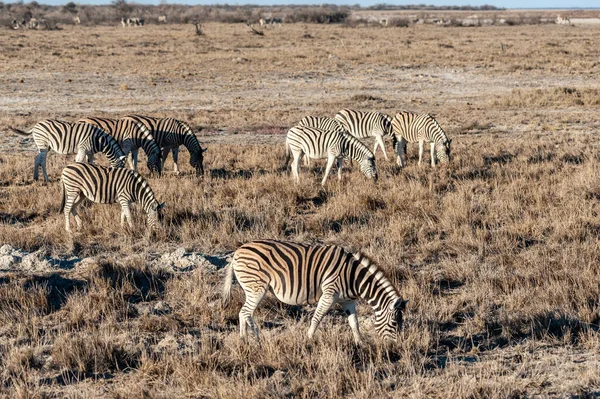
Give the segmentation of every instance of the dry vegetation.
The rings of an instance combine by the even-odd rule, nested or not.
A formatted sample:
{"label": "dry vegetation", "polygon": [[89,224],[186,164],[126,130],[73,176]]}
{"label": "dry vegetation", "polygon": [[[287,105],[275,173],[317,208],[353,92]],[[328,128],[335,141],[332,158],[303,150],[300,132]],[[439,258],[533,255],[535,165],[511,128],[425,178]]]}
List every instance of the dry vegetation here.
{"label": "dry vegetation", "polygon": [[[92,257],[74,267],[67,262],[37,270],[0,270],[0,393],[12,397],[355,397],[442,397],[475,398],[595,396],[600,393],[599,339],[600,273],[600,160],[597,141],[600,86],[597,82],[600,30],[596,27],[530,26],[463,28],[424,26],[382,29],[293,24],[256,36],[243,24],[207,24],[199,37],[191,25],[154,26],[136,30],[107,27],[77,27],[54,32],[7,31],[0,36],[0,166],[0,243],[53,257]],[[179,159],[187,174],[148,179],[160,201],[167,201],[165,229],[155,237],[119,227],[119,206],[88,205],[83,211],[84,228],[72,237],[65,235],[57,177],[70,158],[53,155],[48,160],[49,184],[32,182],[33,143],[5,132],[8,125],[29,127],[44,117],[75,119],[88,114],[118,115],[132,112],[174,116],[189,121],[207,147],[204,180],[194,179],[185,150]],[[305,339],[311,310],[287,307],[270,298],[262,303],[256,318],[262,321],[263,347],[238,341],[237,316],[243,293],[237,286],[232,307],[219,308],[220,272],[227,254],[243,243],[260,237],[340,244],[367,252],[384,268],[410,302],[402,339],[389,345],[381,341],[371,327],[371,311],[363,304],[358,311],[366,343],[356,348],[344,317],[336,311],[326,317],[314,343]],[[339,184],[333,177],[323,190],[319,185],[322,163],[301,171],[301,184],[295,186],[282,166],[284,130],[306,114],[330,115],[349,106],[388,112],[407,110],[432,113],[453,139],[454,158],[449,168],[416,167],[416,147],[409,147],[409,165],[404,171],[380,159],[378,184],[366,181],[355,166]],[[162,266],[161,256],[180,247],[207,255],[208,261],[187,269]],[[135,224],[144,226],[145,218],[137,208]]]}

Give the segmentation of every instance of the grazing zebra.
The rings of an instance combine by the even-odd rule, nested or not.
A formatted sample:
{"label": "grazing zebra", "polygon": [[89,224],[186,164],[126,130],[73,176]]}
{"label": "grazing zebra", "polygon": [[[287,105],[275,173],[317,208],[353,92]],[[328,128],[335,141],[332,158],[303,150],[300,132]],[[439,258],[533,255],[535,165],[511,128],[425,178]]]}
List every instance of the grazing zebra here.
{"label": "grazing zebra", "polygon": [[404,167],[404,160],[401,152],[406,153],[406,146],[407,142],[419,142],[419,160],[418,164],[421,165],[425,142],[430,142],[431,165],[435,167],[435,153],[440,162],[445,163],[449,162],[451,150],[451,144],[452,140],[448,138],[436,120],[428,114],[419,114],[408,112],[399,112],[393,119],[392,124],[394,132],[397,138],[397,162],[399,166]]}
{"label": "grazing zebra", "polygon": [[[309,127],[318,128],[325,131],[337,131],[343,133],[347,132],[337,119],[325,117],[306,116],[300,120],[297,126],[305,126]],[[305,153],[304,160],[305,166],[310,166],[309,158]]]}
{"label": "grazing zebra", "polygon": [[[177,165],[179,145],[184,145],[190,153],[190,165],[195,168],[197,177],[204,174],[203,163],[203,153],[207,149],[202,149],[195,134],[187,123],[173,118],[157,118],[138,115],[131,115],[126,118],[132,119],[146,127],[152,134],[156,142],[162,150],[162,166],[161,170],[164,169],[164,163],[171,149],[173,156],[175,173],[179,174],[178,163]],[[137,157],[136,150],[132,150],[134,157]]]}
{"label": "grazing zebra", "polygon": [[71,212],[75,217],[79,229],[83,225],[76,211],[77,205],[85,198],[97,203],[102,203],[106,204],[119,202],[121,206],[121,226],[127,221],[129,226],[133,228],[129,206],[130,202],[139,202],[147,213],[148,223],[152,229],[158,227],[162,219],[161,211],[165,204],[158,203],[150,187],[140,174],[124,168],[108,168],[82,163],[73,163],[64,168],[61,176],[62,192],[61,212],[64,211],[66,232],[70,232],[70,223],[69,219]]}
{"label": "grazing zebra", "polygon": [[85,123],[73,123],[56,120],[45,120],[36,124],[29,133],[9,126],[14,133],[27,136],[32,135],[39,152],[34,160],[34,180],[38,180],[38,170],[41,165],[45,181],[49,181],[46,168],[46,158],[50,149],[60,154],[76,154],[76,162],[83,162],[87,156],[88,162],[93,163],[93,157],[96,152],[104,152],[113,167],[124,167],[125,155],[116,140],[98,127]]}
{"label": "grazing zebra", "polygon": [[227,266],[223,289],[223,301],[226,305],[230,300],[232,282],[234,273],[247,298],[239,313],[240,335],[243,340],[247,339],[247,325],[260,341],[259,332],[253,320],[253,314],[268,289],[281,301],[290,305],[299,305],[318,304],[308,331],[308,338],[312,338],[322,318],[335,303],[339,303],[345,311],[356,343],[361,342],[356,313],[355,302],[358,298],[362,298],[373,308],[375,315],[375,328],[383,338],[395,339],[402,326],[403,314],[407,301],[403,300],[396,289],[379,268],[368,258],[360,253],[352,254],[337,246],[312,245],[272,240],[258,240],[243,245],[234,253],[232,262]]}
{"label": "grazing zebra", "polygon": [[332,131],[326,131],[316,128],[301,126],[295,126],[290,129],[287,134],[286,145],[286,167],[289,162],[291,152],[294,158],[292,166],[292,171],[297,182],[299,182],[299,175],[298,170],[300,157],[304,154],[311,158],[317,159],[328,158],[325,174],[321,183],[324,186],[335,160],[338,159],[338,179],[341,180],[342,166],[343,158],[352,159],[358,162],[361,171],[368,178],[373,178],[377,181],[377,175],[374,155],[368,148],[357,139],[347,133],[343,133]]}
{"label": "grazing zebra", "polygon": [[375,137],[375,142],[373,154],[375,154],[378,146],[380,146],[386,160],[388,159],[383,140],[383,136],[389,136],[392,140],[393,147],[396,147],[396,140],[393,134],[391,124],[392,119],[388,115],[378,112],[364,112],[347,109],[343,109],[337,113],[335,117],[348,132],[353,136],[358,138]]}
{"label": "grazing zebra", "polygon": [[100,128],[116,139],[126,156],[132,153],[131,168],[137,172],[137,161],[138,148],[143,148],[148,158],[147,166],[151,172],[157,172],[160,176],[162,168],[161,150],[154,138],[147,128],[142,124],[130,118],[114,119],[109,118],[87,117],[79,120],[78,122],[91,124]]}

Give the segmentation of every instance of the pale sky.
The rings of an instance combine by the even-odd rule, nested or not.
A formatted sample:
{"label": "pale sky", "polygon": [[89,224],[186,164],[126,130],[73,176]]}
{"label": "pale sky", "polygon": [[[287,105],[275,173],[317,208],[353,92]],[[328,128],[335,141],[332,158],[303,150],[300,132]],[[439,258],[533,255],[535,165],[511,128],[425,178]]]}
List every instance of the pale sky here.
{"label": "pale sky", "polygon": [[[467,5],[476,6],[488,4],[498,7],[511,8],[596,8],[600,7],[600,0],[489,0],[431,0],[427,1],[419,0],[399,2],[375,0],[326,0],[326,4],[349,5],[359,4],[362,6],[370,6],[383,3],[396,5],[419,4],[424,4],[437,6],[460,5]],[[287,2],[280,0],[259,0],[237,1],[225,0],[221,1],[189,0],[175,0],[171,1],[167,0],[168,3],[178,4],[199,5],[225,4],[234,5],[252,4],[259,5],[272,5],[305,4],[309,5],[320,4],[312,0],[296,0]],[[84,4],[110,4],[112,0],[73,0],[75,3]],[[65,4],[71,0],[38,0],[40,4],[59,5]],[[153,4],[158,5],[161,0],[132,0],[133,3],[148,4]],[[4,0],[6,4],[14,1]],[[25,4],[30,1],[24,0]]]}

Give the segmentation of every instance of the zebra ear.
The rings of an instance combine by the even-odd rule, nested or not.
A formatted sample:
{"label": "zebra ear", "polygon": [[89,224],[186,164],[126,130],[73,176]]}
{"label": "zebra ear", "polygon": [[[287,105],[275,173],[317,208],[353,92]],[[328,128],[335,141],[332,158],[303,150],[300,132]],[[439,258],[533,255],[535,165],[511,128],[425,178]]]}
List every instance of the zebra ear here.
{"label": "zebra ear", "polygon": [[122,156],[121,157],[120,155],[119,160],[123,160],[127,157],[124,155]]}
{"label": "zebra ear", "polygon": [[160,204],[159,204],[157,208],[158,209],[163,209],[165,205],[165,202],[164,202]]}
{"label": "zebra ear", "polygon": [[206,152],[208,148],[204,148],[203,150],[202,148],[202,152]]}

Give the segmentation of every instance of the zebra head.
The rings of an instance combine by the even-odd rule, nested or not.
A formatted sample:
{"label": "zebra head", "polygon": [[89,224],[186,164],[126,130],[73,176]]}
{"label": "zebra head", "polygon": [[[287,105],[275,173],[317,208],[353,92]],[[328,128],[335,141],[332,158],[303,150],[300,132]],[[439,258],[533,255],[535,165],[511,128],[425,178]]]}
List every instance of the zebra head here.
{"label": "zebra head", "polygon": [[203,153],[208,150],[206,149],[207,148],[203,149],[201,147],[199,151],[195,151],[192,153],[190,153],[190,165],[196,169],[196,176],[198,177],[204,175],[203,162]]}
{"label": "zebra head", "polygon": [[363,174],[368,178],[371,179],[371,178],[377,181],[378,177],[376,169],[375,161],[375,157],[369,157],[360,162],[360,169]]}
{"label": "zebra head", "polygon": [[452,140],[448,138],[448,140],[441,144],[436,144],[436,153],[438,160],[442,163],[447,163],[450,161],[451,155],[451,144]]}
{"label": "zebra head", "polygon": [[163,214],[162,210],[165,204],[164,202],[160,204],[155,200],[154,203],[150,205],[150,207],[147,212],[148,223],[151,228],[155,229],[162,225],[163,221]]}
{"label": "zebra head", "polygon": [[403,313],[409,300],[404,300],[399,298],[390,303],[388,307],[381,310],[375,313],[375,328],[380,336],[385,339],[397,340],[399,331],[401,330],[403,322]]}

